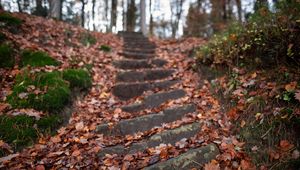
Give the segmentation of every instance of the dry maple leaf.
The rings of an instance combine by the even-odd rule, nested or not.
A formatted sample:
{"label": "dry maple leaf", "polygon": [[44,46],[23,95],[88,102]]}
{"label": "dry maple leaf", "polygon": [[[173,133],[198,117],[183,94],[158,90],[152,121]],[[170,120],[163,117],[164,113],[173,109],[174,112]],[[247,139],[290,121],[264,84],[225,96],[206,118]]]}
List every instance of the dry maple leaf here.
{"label": "dry maple leaf", "polygon": [[218,162],[215,160],[213,160],[209,163],[205,164],[204,169],[205,170],[220,170],[220,166]]}
{"label": "dry maple leaf", "polygon": [[285,86],[286,91],[290,92],[295,90],[296,86],[297,86],[297,82],[295,81],[293,82],[292,82],[286,85]]}
{"label": "dry maple leaf", "polygon": [[281,140],[280,143],[280,145],[279,145],[281,149],[281,150],[286,151],[287,151],[294,147],[294,145],[289,143],[289,141],[287,140]]}

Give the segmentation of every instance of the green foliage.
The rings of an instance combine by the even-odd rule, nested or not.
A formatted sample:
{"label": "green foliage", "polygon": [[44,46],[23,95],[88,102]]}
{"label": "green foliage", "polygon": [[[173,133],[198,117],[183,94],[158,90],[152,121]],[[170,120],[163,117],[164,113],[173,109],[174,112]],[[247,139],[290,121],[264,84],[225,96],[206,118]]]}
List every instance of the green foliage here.
{"label": "green foliage", "polygon": [[1,44],[0,47],[0,68],[6,68],[13,67],[15,62],[15,60],[13,54],[13,50],[10,45],[6,44]]}
{"label": "green foliage", "polygon": [[93,37],[90,33],[86,32],[86,33],[81,34],[80,41],[83,45],[87,46],[96,44],[97,41],[95,37]]}
{"label": "green foliage", "polygon": [[106,52],[110,52],[111,51],[111,47],[106,45],[101,45],[100,48],[100,50]]}
{"label": "green foliage", "polygon": [[221,34],[215,36],[207,45],[200,47],[197,53],[197,58],[199,62],[210,65],[212,64],[219,65],[225,65],[229,67],[233,67],[238,66],[242,63],[248,66],[256,65],[263,66],[272,66],[275,64],[300,65],[300,44],[299,24],[300,10],[299,3],[293,3],[286,1],[287,2],[280,1],[277,6],[276,12],[272,12],[264,7],[260,9],[254,14],[250,18],[247,24],[243,25],[239,24],[234,24]]}
{"label": "green foliage", "polygon": [[32,144],[34,140],[38,137],[39,133],[51,131],[53,129],[60,123],[61,119],[58,115],[52,115],[46,116],[38,120],[32,117],[25,115],[9,116],[5,115],[1,115],[0,118],[0,139],[3,140],[8,143],[16,149],[20,149],[21,147],[26,146]]}
{"label": "green foliage", "polygon": [[57,72],[45,73],[43,72],[35,74],[30,74],[25,72],[21,75],[17,76],[15,85],[14,85],[12,94],[7,97],[7,101],[15,108],[33,108],[38,110],[49,111],[57,111],[62,108],[68,100],[70,95],[70,91],[68,83],[63,80],[61,73]]}
{"label": "green foliage", "polygon": [[9,26],[18,26],[22,24],[22,21],[21,20],[17,18],[12,16],[11,14],[4,12],[2,13],[0,13],[0,24],[1,22],[4,23]]}
{"label": "green foliage", "polygon": [[37,51],[25,50],[22,54],[21,59],[21,63],[19,64],[23,67],[29,65],[33,67],[42,67],[47,65],[51,65],[56,66],[60,64],[58,61],[52,58],[46,53],[41,51]]}
{"label": "green foliage", "polygon": [[72,87],[87,88],[91,87],[92,83],[91,78],[89,74],[86,70],[80,69],[68,69],[63,71],[63,79],[64,79],[70,82],[70,86]]}

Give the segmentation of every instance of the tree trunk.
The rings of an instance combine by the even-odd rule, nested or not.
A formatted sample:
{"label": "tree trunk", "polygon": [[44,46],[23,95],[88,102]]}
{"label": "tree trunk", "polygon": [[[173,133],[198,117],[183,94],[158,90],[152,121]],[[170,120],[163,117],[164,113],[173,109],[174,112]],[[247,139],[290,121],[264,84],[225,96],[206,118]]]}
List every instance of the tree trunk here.
{"label": "tree trunk", "polygon": [[48,0],[49,4],[49,10],[48,17],[55,18],[59,20],[61,19],[62,2],[62,1],[63,0]]}
{"label": "tree trunk", "polygon": [[23,11],[22,12],[22,7],[20,1],[21,0],[17,0],[18,10],[18,11],[22,13]]}
{"label": "tree trunk", "polygon": [[122,0],[122,22],[123,20],[122,24],[123,30],[126,30],[126,25],[127,27],[126,20],[126,16],[125,5],[124,0]]}
{"label": "tree trunk", "polygon": [[112,7],[111,12],[111,19],[110,28],[110,32],[112,32],[114,27],[116,27],[117,15],[117,0],[112,0],[112,2],[111,6],[112,4],[111,9]]}
{"label": "tree trunk", "polygon": [[[107,24],[109,20],[108,17],[108,13],[109,7],[108,0],[105,0],[105,20]],[[108,23],[106,26],[106,32],[108,32],[110,27]]]}
{"label": "tree trunk", "polygon": [[140,16],[141,21],[140,19],[141,25],[141,30],[144,35],[148,34],[147,33],[146,26],[146,7],[145,0],[141,0],[140,3],[141,18]]}
{"label": "tree trunk", "polygon": [[92,0],[92,13],[93,27],[94,32],[96,30],[95,21],[95,10],[96,0]]}
{"label": "tree trunk", "polygon": [[171,25],[172,31],[172,38],[175,38],[178,30],[179,24],[179,22],[181,18],[182,13],[183,9],[182,11],[183,1],[185,0],[176,0],[175,3],[175,5],[170,5],[174,7],[172,8],[175,8],[175,14],[174,12],[171,8],[171,12],[173,16],[173,20]]}
{"label": "tree trunk", "polygon": [[236,0],[236,2],[238,13],[238,18],[239,22],[242,22],[242,13],[241,0]]}
{"label": "tree trunk", "polygon": [[85,0],[81,0],[82,5],[81,12],[81,25],[84,29],[85,21],[85,7],[86,3]]}
{"label": "tree trunk", "polygon": [[136,22],[136,9],[137,11],[135,4],[135,0],[131,0],[129,4],[128,5],[126,17],[126,26],[127,31],[134,31]]}
{"label": "tree trunk", "polygon": [[152,11],[152,0],[150,0],[149,10],[150,12],[149,11],[150,15],[150,19],[149,30],[150,37],[151,36],[154,34],[153,29],[154,25]]}

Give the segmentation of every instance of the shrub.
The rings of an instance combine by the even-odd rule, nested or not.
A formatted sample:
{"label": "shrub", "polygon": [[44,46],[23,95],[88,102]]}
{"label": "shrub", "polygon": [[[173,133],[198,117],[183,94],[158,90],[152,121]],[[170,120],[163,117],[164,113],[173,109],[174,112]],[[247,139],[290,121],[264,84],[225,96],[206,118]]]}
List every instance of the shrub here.
{"label": "shrub", "polygon": [[63,71],[63,79],[64,79],[70,82],[70,87],[88,88],[91,87],[92,83],[91,78],[89,74],[86,70],[80,69],[68,69]]}
{"label": "shrub", "polygon": [[9,26],[18,26],[22,24],[22,21],[21,20],[17,18],[12,16],[11,14],[4,12],[2,13],[0,13],[0,22],[4,23]]}
{"label": "shrub", "polygon": [[[271,66],[282,63],[290,65],[300,65],[300,46],[298,42],[300,41],[299,24],[295,18],[299,18],[300,9],[300,5],[286,2],[279,2],[277,6],[280,6],[274,14],[266,8],[261,8],[254,14],[250,18],[248,23],[244,25],[234,24],[223,33],[214,37],[206,46],[200,47],[197,54],[198,61],[199,61],[205,64],[223,64],[230,67],[234,66],[238,66],[242,63],[246,63],[251,66],[253,63],[264,66]],[[290,11],[292,12],[285,12]]]}
{"label": "shrub", "polygon": [[68,100],[70,95],[70,91],[68,83],[63,80],[61,73],[57,72],[45,73],[43,72],[35,74],[30,74],[26,72],[17,76],[15,85],[14,85],[12,94],[7,97],[7,101],[15,108],[33,108],[38,110],[49,111],[57,111],[62,108]]}
{"label": "shrub", "polygon": [[86,33],[81,34],[80,41],[84,46],[88,46],[91,45],[96,44],[97,41],[95,37],[93,37],[90,33],[86,32]]}
{"label": "shrub", "polygon": [[10,45],[6,44],[1,44],[0,47],[0,68],[5,68],[12,67],[14,66],[15,60],[13,54],[13,50]]}
{"label": "shrub", "polygon": [[57,115],[49,115],[37,120],[35,118],[25,115],[10,116],[6,115],[1,115],[0,118],[0,139],[8,143],[16,149],[20,149],[22,147],[33,143],[34,140],[38,137],[39,133],[44,132],[50,131],[56,127],[60,122],[61,120],[59,116]]}
{"label": "shrub", "polygon": [[21,59],[21,63],[19,64],[23,67],[29,65],[33,67],[42,67],[47,65],[51,65],[56,66],[60,64],[58,61],[52,58],[46,53],[41,51],[37,51],[25,50],[22,54]]}
{"label": "shrub", "polygon": [[111,47],[106,45],[101,45],[100,48],[100,50],[106,52],[110,52],[111,51]]}

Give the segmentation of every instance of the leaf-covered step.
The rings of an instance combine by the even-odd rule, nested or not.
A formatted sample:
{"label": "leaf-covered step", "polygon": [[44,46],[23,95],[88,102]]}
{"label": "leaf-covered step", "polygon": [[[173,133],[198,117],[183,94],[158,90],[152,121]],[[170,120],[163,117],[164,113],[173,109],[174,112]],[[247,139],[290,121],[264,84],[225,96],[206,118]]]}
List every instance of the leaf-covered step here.
{"label": "leaf-covered step", "polygon": [[140,53],[146,53],[149,54],[147,53],[154,54],[155,52],[155,48],[151,49],[147,49],[133,48],[123,48],[124,53],[125,52]]}
{"label": "leaf-covered step", "polygon": [[123,47],[128,48],[141,48],[150,49],[148,48],[152,49],[157,47],[156,46],[155,44],[147,44],[133,43],[125,43],[123,46]]}
{"label": "leaf-covered step", "polygon": [[144,168],[144,170],[159,170],[184,169],[182,170],[189,169],[193,169],[193,168],[197,169],[201,169],[201,165],[205,165],[203,164],[210,162],[213,158],[214,160],[219,153],[219,150],[215,144],[209,144],[209,145],[190,150],[185,153],[180,155],[176,157],[163,162],[158,163],[148,167]]}
{"label": "leaf-covered step", "polygon": [[117,73],[116,77],[116,81],[119,82],[137,82],[150,81],[163,79],[168,77],[171,76],[174,71],[174,70],[156,69],[157,70],[152,70],[134,71],[126,71]]}
{"label": "leaf-covered step", "polygon": [[145,140],[138,143],[134,143],[130,146],[127,148],[122,145],[118,145],[110,147],[104,148],[102,149],[98,155],[99,157],[103,157],[107,154],[113,154],[124,155],[130,153],[135,153],[140,151],[144,151],[145,149],[158,146],[163,143],[163,144],[167,144],[176,145],[174,144],[184,138],[190,138],[194,136],[200,131],[201,127],[200,123],[196,122],[191,124],[185,125],[171,130],[167,130],[160,133],[156,134]]}
{"label": "leaf-covered step", "polygon": [[156,89],[160,90],[165,89],[179,82],[179,80],[167,80],[165,81],[156,82],[150,83],[124,83],[115,85],[112,90],[113,95],[117,97],[121,100],[128,100],[134,97],[135,97],[139,96],[143,94],[143,92],[154,89]]}
{"label": "leaf-covered step", "polygon": [[120,52],[119,55],[121,55],[125,57],[125,58],[134,59],[147,59],[155,57],[155,54],[154,53],[150,54],[152,53],[144,53],[128,52]]}
{"label": "leaf-covered step", "polygon": [[167,62],[166,60],[158,59],[154,59],[146,60],[148,59],[138,60],[133,60],[127,59],[125,60],[120,60],[113,62],[114,66],[121,69],[134,69],[151,68],[160,67],[164,66]]}
{"label": "leaf-covered step", "polygon": [[158,113],[147,115],[146,115],[132,119],[127,120],[123,120],[121,121],[113,127],[111,127],[107,124],[103,124],[98,126],[96,130],[96,132],[101,133],[105,135],[112,135],[116,136],[117,135],[124,136],[129,134],[133,134],[139,132],[143,132],[151,129],[157,126],[161,126],[163,123],[167,123],[175,121],[181,119],[184,115],[188,113],[192,113],[196,111],[196,106],[193,104],[188,104],[190,105],[186,105],[167,109]]}
{"label": "leaf-covered step", "polygon": [[121,108],[123,111],[131,113],[140,111],[146,109],[151,109],[159,106],[165,102],[169,100],[173,100],[181,98],[185,96],[186,94],[184,90],[172,90],[174,91],[163,92],[150,95],[145,97],[142,103],[136,103],[131,105],[125,106]]}

